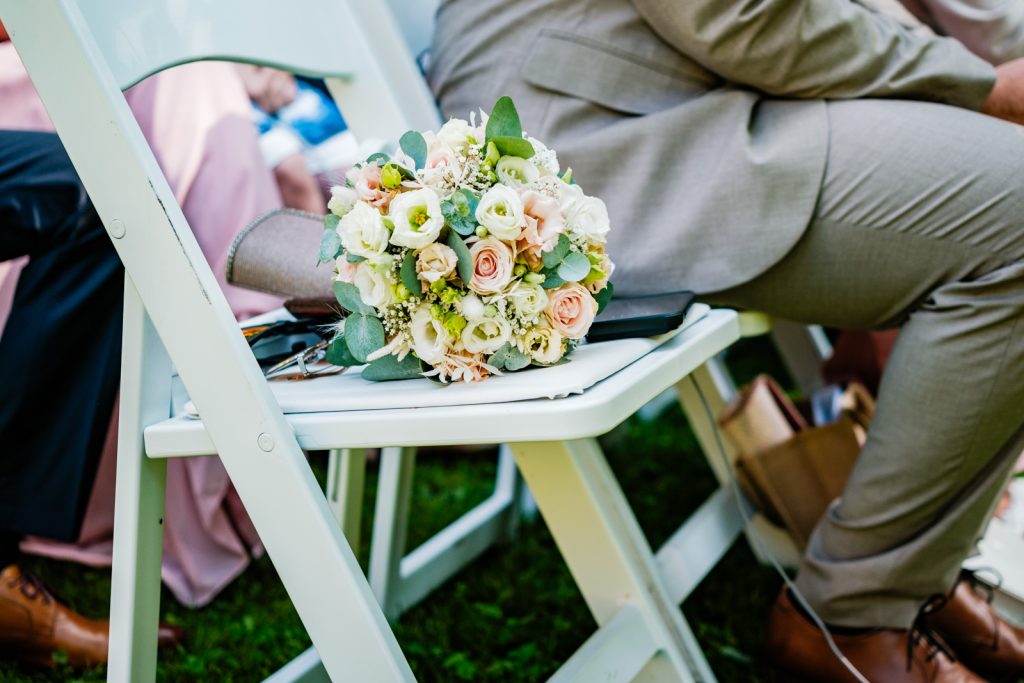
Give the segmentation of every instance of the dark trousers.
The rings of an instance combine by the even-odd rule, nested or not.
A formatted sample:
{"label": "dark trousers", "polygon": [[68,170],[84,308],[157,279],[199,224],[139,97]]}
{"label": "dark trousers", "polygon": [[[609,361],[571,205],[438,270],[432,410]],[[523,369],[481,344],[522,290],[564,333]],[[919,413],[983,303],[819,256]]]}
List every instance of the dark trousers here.
{"label": "dark trousers", "polygon": [[30,263],[21,271],[11,312],[0,340],[0,534],[37,534],[66,541],[77,537],[117,392],[120,364],[123,268],[57,136],[47,133],[0,131],[0,261],[27,255]]}

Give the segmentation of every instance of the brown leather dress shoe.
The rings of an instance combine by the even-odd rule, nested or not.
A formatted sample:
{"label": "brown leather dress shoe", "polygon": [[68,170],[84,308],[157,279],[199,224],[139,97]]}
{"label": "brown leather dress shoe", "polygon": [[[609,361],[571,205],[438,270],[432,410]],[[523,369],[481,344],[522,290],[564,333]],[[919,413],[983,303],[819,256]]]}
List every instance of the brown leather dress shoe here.
{"label": "brown leather dress shoe", "polygon": [[[985,683],[982,679],[947,655],[940,643],[920,631],[878,630],[832,633],[835,644],[847,660],[869,683]],[[823,634],[791,601],[788,591],[784,590],[777,600],[769,616],[766,640],[766,655],[782,680],[803,683],[858,683],[858,679],[831,651]]]}
{"label": "brown leather dress shoe", "polygon": [[983,588],[972,575],[965,573],[948,597],[948,603],[927,616],[930,626],[937,631],[963,663],[977,673],[991,680],[1006,680],[1015,682],[1024,677],[1024,629],[1014,628],[999,617],[990,604],[990,596],[984,596],[979,591]]}
{"label": "brown leather dress shoe", "polygon": [[[109,637],[108,621],[85,618],[61,603],[33,576],[23,573],[17,565],[10,565],[0,572],[0,652],[15,659],[42,666],[55,666],[54,654],[63,651],[70,666],[76,668],[96,666],[106,662]],[[160,647],[166,647],[182,642],[182,631],[176,627],[161,625],[159,632]]]}

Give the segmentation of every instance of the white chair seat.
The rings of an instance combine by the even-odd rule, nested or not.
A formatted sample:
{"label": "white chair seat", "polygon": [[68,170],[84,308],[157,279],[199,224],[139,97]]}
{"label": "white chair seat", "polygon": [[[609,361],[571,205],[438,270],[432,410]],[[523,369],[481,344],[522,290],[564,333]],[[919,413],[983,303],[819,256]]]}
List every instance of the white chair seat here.
{"label": "white chair seat", "polygon": [[[740,338],[737,314],[727,310],[711,310],[698,303],[679,332],[661,339],[632,339],[581,347],[570,364],[495,378],[478,386],[439,387],[423,381],[369,383],[354,373],[296,383],[270,383],[303,450],[518,442],[528,433],[531,441],[577,439],[600,435],[631,416],[638,408]],[[201,420],[185,414],[148,426],[145,431],[146,454],[152,458],[208,455],[217,452]],[[399,434],[394,431],[395,424],[403,426]],[[354,409],[359,403],[373,408]],[[553,401],[546,395],[563,395]]]}

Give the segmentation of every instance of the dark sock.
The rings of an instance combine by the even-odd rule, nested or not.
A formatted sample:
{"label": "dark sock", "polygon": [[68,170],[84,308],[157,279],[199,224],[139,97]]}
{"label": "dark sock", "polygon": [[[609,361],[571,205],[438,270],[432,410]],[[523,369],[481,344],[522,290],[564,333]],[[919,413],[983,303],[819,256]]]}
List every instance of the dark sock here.
{"label": "dark sock", "polygon": [[21,535],[0,531],[0,569],[6,568],[10,565],[18,562],[20,558],[19,546],[21,539]]}

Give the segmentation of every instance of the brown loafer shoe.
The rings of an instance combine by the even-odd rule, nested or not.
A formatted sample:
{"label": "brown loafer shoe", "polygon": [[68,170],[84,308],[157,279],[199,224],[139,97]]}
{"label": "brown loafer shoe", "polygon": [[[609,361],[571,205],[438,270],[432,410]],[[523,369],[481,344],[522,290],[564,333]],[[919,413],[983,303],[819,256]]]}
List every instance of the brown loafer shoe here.
{"label": "brown loafer shoe", "polygon": [[947,603],[927,617],[930,626],[941,635],[962,662],[980,675],[992,680],[1006,680],[1015,682],[1024,677],[1024,629],[1015,628],[1000,618],[990,604],[991,594],[983,595],[984,586],[970,574],[966,572],[950,594]]}
{"label": "brown loafer shoe", "polygon": [[[917,631],[879,629],[875,630],[833,632],[833,640],[844,657],[871,683],[985,683],[982,679],[947,655],[940,643]],[[791,600],[788,591],[784,590],[777,600],[769,616],[766,639],[766,657],[775,668],[782,680],[804,683],[857,683],[857,679],[831,651],[824,636]]]}
{"label": "brown loafer shoe", "polygon": [[[0,651],[18,660],[37,665],[51,667],[57,664],[53,655],[59,651],[65,652],[67,664],[74,668],[97,666],[107,661],[109,634],[108,621],[85,618],[60,602],[33,576],[23,573],[17,565],[11,565],[0,571]],[[173,646],[181,642],[183,633],[179,627],[160,624],[158,642],[161,647]]]}

